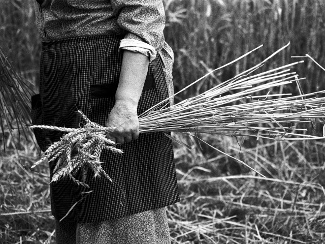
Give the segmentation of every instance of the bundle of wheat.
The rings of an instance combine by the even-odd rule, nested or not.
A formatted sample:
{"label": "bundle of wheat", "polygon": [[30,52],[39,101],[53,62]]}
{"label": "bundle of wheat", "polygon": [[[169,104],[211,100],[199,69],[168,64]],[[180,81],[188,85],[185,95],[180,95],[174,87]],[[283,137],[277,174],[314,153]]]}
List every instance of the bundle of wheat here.
{"label": "bundle of wheat", "polygon": [[[296,62],[264,72],[257,74],[252,74],[269,59],[288,46],[285,46],[259,64],[229,80],[222,83],[201,94],[187,99],[172,106],[159,109],[155,106],[139,116],[140,128],[140,133],[144,133],[161,131],[166,132],[184,132],[193,134],[204,133],[232,136],[251,136],[284,140],[317,139],[325,138],[307,134],[305,129],[298,129],[295,124],[311,122],[314,118],[320,119],[325,118],[325,97],[314,97],[318,94],[325,93],[325,90],[310,94],[302,94],[295,96],[280,93],[270,94],[269,92],[272,88],[282,86],[294,82],[298,84],[302,79],[298,79],[298,74],[289,69],[294,66],[299,65],[302,61]],[[105,134],[110,132],[111,128],[102,127],[90,121],[81,113],[86,123],[85,127],[75,129],[46,126],[35,126],[31,128],[37,128],[63,131],[68,133],[58,142],[54,144],[45,152],[45,156],[36,165],[46,159],[53,160],[62,155],[66,163],[58,164],[52,182],[65,175],[70,175],[76,169],[86,166],[94,170],[95,175],[100,175],[102,171],[99,160],[100,152],[104,148],[117,151],[113,142],[105,138]],[[74,143],[78,143],[80,149],[78,156],[71,160],[70,156]],[[258,91],[260,93],[265,90],[265,95],[254,96]],[[168,101],[162,101],[160,105]]]}
{"label": "bundle of wheat", "polygon": [[[298,62],[255,75],[238,77],[223,83],[197,96],[185,100],[169,108],[165,108],[160,110],[150,110],[140,117],[140,131],[145,132],[158,131],[204,133],[213,133],[230,136],[256,136],[275,139],[296,140],[300,138],[307,139],[317,139],[318,137],[312,135],[304,134],[305,130],[299,129],[294,126],[297,123],[311,122],[313,118],[325,118],[325,97],[318,98],[313,95],[325,93],[325,91],[320,91],[316,93],[294,96],[290,94],[269,94],[254,96],[254,93],[291,83],[299,81],[296,73],[289,71],[288,67],[300,63]],[[238,92],[230,93],[235,90],[239,90]]]}
{"label": "bundle of wheat", "polygon": [[83,128],[71,129],[73,128],[63,128],[51,126],[33,126],[30,128],[38,128],[54,130],[68,133],[62,137],[60,141],[53,143],[46,151],[41,159],[31,167],[34,167],[45,161],[50,162],[59,159],[57,162],[53,172],[52,182],[58,181],[61,177],[68,176],[77,183],[85,186],[84,182],[78,180],[73,177],[73,173],[81,169],[86,173],[89,169],[93,171],[95,177],[100,175],[111,179],[102,168],[100,158],[103,149],[109,150],[118,153],[122,153],[122,151],[114,147],[115,143],[112,141],[106,138],[106,134],[110,132],[111,128],[104,127],[92,122],[80,111],[78,111],[86,123]]}

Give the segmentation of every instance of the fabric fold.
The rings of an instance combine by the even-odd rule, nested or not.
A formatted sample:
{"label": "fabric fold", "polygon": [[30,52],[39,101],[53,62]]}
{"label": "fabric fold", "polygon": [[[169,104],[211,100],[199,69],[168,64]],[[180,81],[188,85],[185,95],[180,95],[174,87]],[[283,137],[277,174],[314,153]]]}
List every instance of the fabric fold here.
{"label": "fabric fold", "polygon": [[132,39],[122,39],[120,43],[120,47],[119,48],[121,49],[140,53],[148,57],[150,62],[151,62],[156,58],[157,54],[157,52],[154,47],[144,42]]}

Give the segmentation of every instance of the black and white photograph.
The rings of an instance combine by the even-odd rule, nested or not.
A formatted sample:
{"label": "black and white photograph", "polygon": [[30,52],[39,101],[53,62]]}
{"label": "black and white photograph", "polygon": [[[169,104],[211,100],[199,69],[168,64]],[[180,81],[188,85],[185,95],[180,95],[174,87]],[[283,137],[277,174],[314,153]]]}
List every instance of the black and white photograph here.
{"label": "black and white photograph", "polygon": [[325,0],[0,0],[0,244],[325,244]]}

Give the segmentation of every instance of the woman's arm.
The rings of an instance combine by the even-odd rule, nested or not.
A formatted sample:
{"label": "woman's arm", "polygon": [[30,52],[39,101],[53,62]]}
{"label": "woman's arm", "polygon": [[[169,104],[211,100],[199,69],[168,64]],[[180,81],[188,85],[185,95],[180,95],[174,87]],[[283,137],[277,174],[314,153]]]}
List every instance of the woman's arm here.
{"label": "woman's arm", "polygon": [[123,52],[123,58],[119,84],[115,96],[116,102],[109,116],[106,126],[115,127],[115,130],[108,137],[119,143],[130,142],[130,141],[138,138],[139,134],[139,123],[137,113],[137,108],[147,74],[148,70],[149,60],[145,55],[138,53],[125,50]]}
{"label": "woman's arm", "polygon": [[[139,134],[139,123],[137,113],[137,108],[147,74],[149,63],[154,57],[152,50],[156,51],[162,48],[164,41],[163,30],[165,26],[165,16],[163,2],[162,0],[111,0],[113,10],[117,17],[117,23],[121,29],[125,30],[127,34],[124,38],[124,42],[121,42],[121,47],[123,54],[122,66],[118,88],[115,95],[116,102],[110,114],[106,126],[115,127],[115,131],[108,136],[113,139],[118,143],[130,142],[130,141],[138,138]],[[143,45],[139,45],[138,41],[143,42],[148,46],[143,48]],[[147,49],[151,51],[148,52],[142,52]],[[124,43],[126,39],[129,44]]]}

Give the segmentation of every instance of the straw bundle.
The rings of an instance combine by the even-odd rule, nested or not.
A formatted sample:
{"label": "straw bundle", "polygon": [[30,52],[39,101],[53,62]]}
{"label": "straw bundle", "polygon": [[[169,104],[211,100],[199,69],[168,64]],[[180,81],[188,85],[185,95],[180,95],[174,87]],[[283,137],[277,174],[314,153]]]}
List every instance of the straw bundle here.
{"label": "straw bundle", "polygon": [[[306,134],[306,130],[297,128],[296,124],[309,122],[313,119],[320,119],[325,118],[325,98],[314,96],[325,92],[321,91],[316,93],[294,96],[290,94],[270,94],[269,92],[272,88],[282,86],[294,82],[298,84],[301,80],[296,73],[289,70],[294,66],[298,65],[302,62],[296,62],[258,74],[252,74],[269,59],[283,49],[282,48],[259,64],[229,80],[201,94],[183,101],[175,105],[157,110],[155,106],[139,116],[140,128],[140,133],[144,133],[161,131],[166,132],[185,132],[194,135],[198,133],[205,133],[232,136],[251,136],[284,140],[316,139],[325,138]],[[106,139],[105,135],[113,128],[106,128],[91,122],[81,113],[86,123],[85,127],[76,129],[45,126],[35,126],[31,128],[38,128],[56,130],[67,132],[60,142],[55,143],[45,153],[45,157],[34,165],[36,165],[47,159],[52,160],[62,155],[65,162],[58,165],[52,181],[58,180],[61,176],[70,175],[75,170],[85,165],[94,170],[95,175],[100,175],[100,153],[103,148],[117,151],[112,141]],[[72,161],[70,156],[72,148],[75,143],[79,143],[79,151],[76,162]],[[94,163],[97,167],[89,166],[87,160]],[[266,95],[253,95],[263,92],[264,90]],[[159,104],[167,103],[167,99]]]}
{"label": "straw bundle", "polygon": [[25,132],[26,125],[31,124],[30,105],[30,98],[34,93],[32,89],[33,85],[28,83],[19,76],[13,69],[11,65],[4,54],[0,48],[0,123],[2,134],[6,133],[5,132],[5,128],[8,128],[10,133],[11,133],[13,129],[18,129],[18,132],[22,131]]}
{"label": "straw bundle", "polygon": [[[256,75],[240,77],[230,80],[219,85],[198,96],[183,101],[171,107],[156,111],[149,111],[140,117],[140,132],[165,131],[217,134],[231,136],[256,136],[273,139],[296,140],[300,138],[307,139],[317,139],[317,137],[305,134],[303,130],[298,129],[293,125],[296,123],[311,122],[312,118],[325,118],[325,98],[316,98],[312,96],[317,93],[295,96],[290,96],[290,94],[268,94],[256,96],[252,94],[294,82],[298,82],[297,74],[287,69],[289,66],[298,64],[298,62]],[[223,96],[225,93],[229,93],[236,90],[240,91]],[[293,126],[286,126],[291,123]]]}

